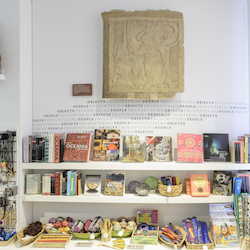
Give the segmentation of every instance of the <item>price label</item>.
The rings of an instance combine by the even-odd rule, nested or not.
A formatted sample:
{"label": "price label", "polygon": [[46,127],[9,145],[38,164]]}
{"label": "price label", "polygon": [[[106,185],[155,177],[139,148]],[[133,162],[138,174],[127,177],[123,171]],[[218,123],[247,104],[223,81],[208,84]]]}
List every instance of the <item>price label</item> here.
{"label": "price label", "polygon": [[167,188],[167,192],[171,192],[171,186],[168,186]]}
{"label": "price label", "polygon": [[105,232],[103,236],[104,238],[108,238],[109,234],[108,236],[108,233]]}
{"label": "price label", "polygon": [[205,245],[203,245],[203,250],[208,250],[208,247]]}
{"label": "price label", "polygon": [[90,235],[90,239],[95,239],[95,237],[94,233],[91,233]]}
{"label": "price label", "polygon": [[119,231],[117,235],[121,237],[122,237],[123,233],[123,231]]}

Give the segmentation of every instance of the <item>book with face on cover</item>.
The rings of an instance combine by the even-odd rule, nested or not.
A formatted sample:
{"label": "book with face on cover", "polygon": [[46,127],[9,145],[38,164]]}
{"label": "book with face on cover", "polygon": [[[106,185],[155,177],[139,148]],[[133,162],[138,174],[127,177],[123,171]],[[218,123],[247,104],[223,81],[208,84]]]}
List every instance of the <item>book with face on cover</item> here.
{"label": "book with face on cover", "polygon": [[71,161],[84,162],[88,162],[90,157],[91,144],[92,136],[91,134],[77,133],[68,133],[66,139],[66,143],[65,145],[63,157],[63,161]]}
{"label": "book with face on cover", "polygon": [[203,162],[203,139],[202,135],[196,134],[177,133],[177,161],[180,162],[195,162],[199,163]]}
{"label": "book with face on cover", "polygon": [[145,137],[141,136],[123,136],[123,162],[128,163],[144,162],[144,145]]}
{"label": "book with face on cover", "polygon": [[168,162],[173,160],[172,157],[172,137],[166,136],[147,136],[146,139],[146,160],[149,161],[154,161],[158,162],[159,161]]}
{"label": "book with face on cover", "polygon": [[101,175],[86,175],[85,180],[84,191],[84,195],[92,196],[93,195],[100,195],[101,193]]}
{"label": "book with face on cover", "polygon": [[126,171],[119,171],[107,170],[106,176],[105,185],[104,195],[113,196],[123,196],[125,193],[125,175]]}

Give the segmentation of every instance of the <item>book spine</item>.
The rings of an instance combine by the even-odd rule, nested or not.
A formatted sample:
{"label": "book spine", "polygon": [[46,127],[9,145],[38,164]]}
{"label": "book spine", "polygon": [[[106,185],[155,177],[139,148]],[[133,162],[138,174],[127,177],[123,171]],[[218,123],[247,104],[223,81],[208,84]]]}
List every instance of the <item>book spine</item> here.
{"label": "book spine", "polygon": [[50,175],[43,175],[42,180],[42,194],[45,195],[50,195],[51,193],[51,179]]}
{"label": "book spine", "polygon": [[36,141],[34,140],[32,140],[32,162],[36,162],[37,160],[37,150]]}
{"label": "book spine", "polygon": [[89,134],[89,145],[88,149],[87,162],[90,160],[90,154],[91,148],[92,138],[92,134]]}
{"label": "book spine", "polygon": [[63,158],[64,148],[64,140],[62,139],[60,139],[60,156],[59,161],[62,162],[63,162]]}
{"label": "book spine", "polygon": [[23,140],[23,161],[24,163],[28,163],[29,161],[29,137],[24,137]]}
{"label": "book spine", "polygon": [[60,172],[56,172],[55,175],[55,195],[60,195]]}
{"label": "book spine", "polygon": [[75,176],[75,172],[73,172],[71,173],[70,184],[70,196],[74,196],[74,190]]}
{"label": "book spine", "polygon": [[70,183],[71,175],[71,171],[68,171],[67,174],[67,188],[66,195],[69,196],[70,196]]}
{"label": "book spine", "polygon": [[59,192],[60,190],[60,195],[62,195],[62,187],[63,175],[63,171],[60,171],[60,181],[59,186],[60,184]]}
{"label": "book spine", "polygon": [[51,175],[51,195],[55,195],[55,175]]}
{"label": "book spine", "polygon": [[32,162],[32,135],[29,135],[29,162]]}
{"label": "book spine", "polygon": [[54,163],[54,134],[50,134],[49,137],[49,161],[50,163]]}
{"label": "book spine", "polygon": [[59,163],[60,161],[60,141],[59,134],[55,134],[54,137],[54,161],[55,163]]}
{"label": "book spine", "polygon": [[248,138],[246,135],[245,140],[245,150],[244,148],[245,156],[245,163],[248,163]]}
{"label": "book spine", "polygon": [[240,155],[240,142],[235,142],[235,163],[240,163],[241,162],[240,159],[241,161],[240,157],[241,153]]}
{"label": "book spine", "polygon": [[49,162],[49,138],[45,138],[44,147],[44,162],[47,163]]}

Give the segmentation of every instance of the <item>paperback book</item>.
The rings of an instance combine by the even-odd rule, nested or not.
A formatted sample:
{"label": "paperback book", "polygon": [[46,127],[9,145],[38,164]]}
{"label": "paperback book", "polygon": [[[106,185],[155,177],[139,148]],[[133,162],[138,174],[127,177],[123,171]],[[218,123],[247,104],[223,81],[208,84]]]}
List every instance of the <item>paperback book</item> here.
{"label": "paperback book", "polygon": [[96,195],[100,195],[101,193],[101,175],[86,175],[85,180],[84,191],[84,195],[91,195],[89,196]]}
{"label": "paperback book", "polygon": [[161,136],[163,137],[157,136],[147,136],[146,139],[146,160],[149,161],[154,161],[158,162],[160,161],[164,162],[168,162],[173,160],[172,155],[172,137],[166,136]]}
{"label": "paperback book", "polygon": [[143,136],[123,136],[123,162],[128,163],[135,162],[144,162],[144,140],[145,140]]}
{"label": "paperback book", "polygon": [[90,155],[91,146],[92,136],[91,134],[75,133],[70,133],[68,134],[67,134],[65,147],[63,157],[63,161],[70,161],[87,162],[89,161]]}
{"label": "paperback book", "polygon": [[199,163],[203,162],[203,140],[202,135],[196,134],[177,133],[177,161],[180,162],[192,162]]}
{"label": "paperback book", "polygon": [[205,133],[207,134],[203,134],[204,150],[204,161],[213,162],[228,162],[230,161],[229,144],[228,134],[217,134]]}
{"label": "paperback book", "polygon": [[215,195],[220,195],[231,196],[232,194],[232,172],[228,171],[214,171],[213,176],[213,189],[212,193]]}
{"label": "paperback book", "polygon": [[191,196],[194,197],[206,197],[210,195],[210,192],[208,183],[208,179],[206,174],[190,174],[191,193]]}
{"label": "paperback book", "polygon": [[125,175],[126,171],[117,171],[107,170],[105,183],[105,187],[104,194],[110,196],[123,196],[125,192]]}

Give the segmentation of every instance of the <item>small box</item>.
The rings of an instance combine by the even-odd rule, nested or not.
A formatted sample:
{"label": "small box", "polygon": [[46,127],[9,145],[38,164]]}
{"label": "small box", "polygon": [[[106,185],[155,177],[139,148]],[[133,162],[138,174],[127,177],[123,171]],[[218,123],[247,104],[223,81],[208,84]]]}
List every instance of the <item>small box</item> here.
{"label": "small box", "polygon": [[147,210],[139,209],[141,210],[137,210],[137,219],[136,217],[137,222],[137,226],[134,230],[132,234],[132,244],[137,244],[154,245],[158,245],[158,237],[159,227],[158,210]]}

